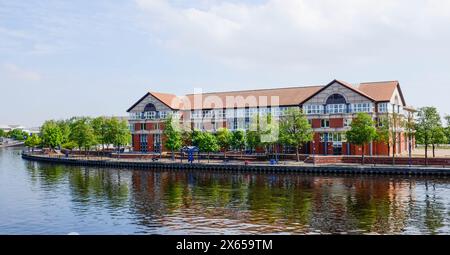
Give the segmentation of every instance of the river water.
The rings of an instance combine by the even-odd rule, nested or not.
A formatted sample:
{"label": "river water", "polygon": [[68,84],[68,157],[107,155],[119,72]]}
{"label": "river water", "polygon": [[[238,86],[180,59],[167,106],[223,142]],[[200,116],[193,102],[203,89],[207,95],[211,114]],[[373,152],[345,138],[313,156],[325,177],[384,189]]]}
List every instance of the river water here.
{"label": "river water", "polygon": [[220,172],[116,169],[55,165],[26,161],[19,156],[21,148],[0,148],[0,234],[66,234],[75,232],[81,234],[326,234],[330,233],[351,234],[450,234],[450,180],[446,178],[374,176],[350,176],[303,174],[224,173]]}

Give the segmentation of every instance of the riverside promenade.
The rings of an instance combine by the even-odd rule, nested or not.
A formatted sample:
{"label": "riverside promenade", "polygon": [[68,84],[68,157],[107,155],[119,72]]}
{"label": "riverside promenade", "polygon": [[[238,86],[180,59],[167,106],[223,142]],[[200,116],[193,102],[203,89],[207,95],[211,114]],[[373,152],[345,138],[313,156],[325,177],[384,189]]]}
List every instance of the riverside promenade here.
{"label": "riverside promenade", "polygon": [[288,161],[282,161],[277,164],[273,164],[262,162],[251,162],[233,161],[225,162],[222,160],[211,160],[209,164],[204,158],[201,162],[189,163],[184,159],[182,163],[179,159],[175,161],[165,158],[156,161],[137,159],[127,159],[99,157],[71,157],[42,155],[34,155],[30,153],[22,152],[22,158],[27,160],[58,164],[101,167],[116,168],[142,169],[147,170],[160,169],[183,170],[231,171],[240,172],[291,173],[310,173],[333,174],[362,175],[395,175],[418,176],[441,176],[445,177],[450,176],[450,167],[436,167],[393,165],[378,165],[368,164],[364,165],[356,164],[335,164],[317,165],[300,162]]}

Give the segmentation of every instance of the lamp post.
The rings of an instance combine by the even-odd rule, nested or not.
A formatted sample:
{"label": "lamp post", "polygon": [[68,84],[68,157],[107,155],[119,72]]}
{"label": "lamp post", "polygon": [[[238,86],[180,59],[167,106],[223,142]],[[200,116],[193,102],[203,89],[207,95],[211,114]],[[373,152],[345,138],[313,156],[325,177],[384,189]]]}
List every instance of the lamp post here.
{"label": "lamp post", "polygon": [[412,165],[412,141],[411,136],[409,136],[408,147],[409,164],[409,167],[413,166]]}
{"label": "lamp post", "polygon": [[313,165],[315,165],[315,140],[312,141],[313,151]]}

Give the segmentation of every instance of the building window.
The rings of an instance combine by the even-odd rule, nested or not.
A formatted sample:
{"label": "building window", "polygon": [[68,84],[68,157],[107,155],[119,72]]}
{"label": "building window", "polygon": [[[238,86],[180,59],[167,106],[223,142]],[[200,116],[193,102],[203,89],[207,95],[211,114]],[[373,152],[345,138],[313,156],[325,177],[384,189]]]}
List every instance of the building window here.
{"label": "building window", "polygon": [[304,105],[304,112],[307,114],[322,114],[324,109],[323,105]]}
{"label": "building window", "polygon": [[199,130],[203,130],[203,123],[201,121],[197,121],[195,122],[194,123],[194,129]]}
{"label": "building window", "polygon": [[153,126],[154,131],[155,130],[159,130],[159,123],[155,123]]}
{"label": "building window", "polygon": [[340,113],[345,113],[346,111],[346,104],[331,104],[327,105],[327,113],[335,114]]}
{"label": "building window", "polygon": [[351,123],[352,123],[352,119],[344,119],[344,127],[350,127]]}
{"label": "building window", "polygon": [[245,116],[245,109],[237,109],[236,112],[236,117],[239,118],[244,118]]}
{"label": "building window", "polygon": [[140,136],[140,144],[141,152],[147,152],[148,148],[147,147],[148,138],[147,140],[148,136],[145,134],[141,135]]}
{"label": "building window", "polygon": [[162,111],[158,114],[160,114],[160,118],[163,119],[167,118],[167,112],[163,111]]}
{"label": "building window", "polygon": [[210,110],[203,110],[203,118],[212,118],[213,114],[214,113]]}
{"label": "building window", "polygon": [[216,110],[215,113],[215,118],[218,119],[224,119],[226,117],[225,110],[221,109],[220,110]]}
{"label": "building window", "polygon": [[140,130],[146,130],[146,124],[144,123],[140,123]]}
{"label": "building window", "polygon": [[330,96],[329,96],[326,102],[327,106],[329,104],[346,104],[346,100],[345,99],[342,95],[338,94],[334,94]]}
{"label": "building window", "polygon": [[373,111],[373,105],[370,103],[355,103],[357,104],[352,104],[352,112],[358,113],[359,112],[366,112],[368,113]]}
{"label": "building window", "polygon": [[202,119],[202,111],[198,110],[194,110],[196,111],[192,111],[192,119]]}
{"label": "building window", "polygon": [[156,152],[160,152],[161,150],[161,145],[162,147],[161,140],[161,135],[159,134],[154,134],[153,137],[154,145],[153,143],[155,153]]}
{"label": "building window", "polygon": [[146,111],[148,112],[144,112],[144,119],[155,119],[156,117],[156,111]]}
{"label": "building window", "polygon": [[329,119],[322,119],[321,122],[321,127],[324,128],[328,128],[329,126]]}
{"label": "building window", "polygon": [[129,124],[129,126],[130,132],[134,132],[135,131],[134,127],[134,124]]}
{"label": "building window", "polygon": [[141,118],[142,117],[140,112],[136,112],[134,113],[130,113],[130,119],[132,120],[136,120]]}
{"label": "building window", "polygon": [[388,110],[388,103],[379,103],[378,106],[378,112],[381,113],[386,113]]}

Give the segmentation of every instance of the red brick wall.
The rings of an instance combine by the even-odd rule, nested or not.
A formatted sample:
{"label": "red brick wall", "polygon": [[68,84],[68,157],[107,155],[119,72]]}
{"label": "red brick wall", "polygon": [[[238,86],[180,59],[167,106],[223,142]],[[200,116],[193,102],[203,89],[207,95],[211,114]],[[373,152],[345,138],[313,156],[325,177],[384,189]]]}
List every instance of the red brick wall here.
{"label": "red brick wall", "polygon": [[[361,157],[349,156],[319,156],[314,157],[314,159],[316,164],[324,164],[347,163],[357,163],[355,164],[361,163]],[[365,164],[383,164],[392,165],[392,157],[365,157]],[[428,164],[430,165],[439,166],[450,165],[450,158],[428,158]],[[395,160],[396,164],[401,165],[409,165],[409,158],[405,157],[397,157]],[[412,165],[425,165],[425,158],[412,158],[411,161]],[[313,158],[309,158],[308,163],[312,163]]]}
{"label": "red brick wall", "polygon": [[380,142],[374,142],[373,145],[373,153],[374,155],[387,156],[389,155],[389,152],[388,147],[389,147],[386,143]]}
{"label": "red brick wall", "polygon": [[320,128],[321,126],[321,120],[319,119],[313,119],[312,122],[312,128]]}
{"label": "red brick wall", "polygon": [[136,151],[140,151],[140,144],[139,135],[135,134],[133,136],[133,146],[134,144],[133,150]]}
{"label": "red brick wall", "polygon": [[330,128],[342,128],[344,125],[344,119],[342,118],[331,118],[329,119],[330,123]]}
{"label": "red brick wall", "polygon": [[348,151],[347,153],[347,143],[343,142],[342,145],[342,155],[347,155]]}
{"label": "red brick wall", "polygon": [[145,126],[146,130],[152,130],[153,128],[153,124],[151,123],[146,123]]}
{"label": "red brick wall", "polygon": [[135,126],[135,130],[138,131],[140,130],[140,123],[135,123],[134,126]]}
{"label": "red brick wall", "polygon": [[154,151],[155,148],[154,147],[153,134],[148,134],[147,141],[148,147],[148,151],[150,152]]}

